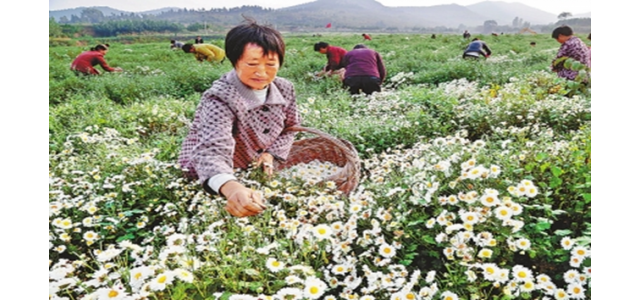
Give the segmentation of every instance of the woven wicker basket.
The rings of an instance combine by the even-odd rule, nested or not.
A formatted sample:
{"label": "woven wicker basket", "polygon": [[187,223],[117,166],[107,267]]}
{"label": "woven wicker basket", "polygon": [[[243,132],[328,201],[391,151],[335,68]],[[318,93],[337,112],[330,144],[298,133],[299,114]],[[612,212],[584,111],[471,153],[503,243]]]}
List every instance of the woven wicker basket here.
{"label": "woven wicker basket", "polygon": [[294,141],[287,160],[275,166],[276,170],[281,170],[286,169],[301,163],[308,163],[314,160],[333,163],[337,166],[341,167],[339,171],[325,179],[327,181],[335,181],[338,190],[342,191],[344,195],[348,195],[351,191],[357,187],[360,176],[360,162],[357,152],[354,147],[349,141],[335,137],[316,129],[297,126],[286,128],[284,132],[296,131],[297,132],[309,132],[318,136]]}

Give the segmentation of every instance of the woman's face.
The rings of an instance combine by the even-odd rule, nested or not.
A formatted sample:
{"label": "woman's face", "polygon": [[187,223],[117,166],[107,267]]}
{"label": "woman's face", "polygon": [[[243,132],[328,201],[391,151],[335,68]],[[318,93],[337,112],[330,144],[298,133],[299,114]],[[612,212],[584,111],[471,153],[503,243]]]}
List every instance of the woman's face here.
{"label": "woman's face", "polygon": [[271,52],[266,55],[264,55],[262,48],[256,44],[250,43],[245,46],[243,53],[236,63],[235,69],[241,82],[253,90],[261,90],[268,86],[275,78],[279,69],[280,65],[279,59],[277,53]]}
{"label": "woman's face", "polygon": [[570,37],[571,36],[567,36],[560,34],[559,34],[557,39],[556,40],[560,43],[562,44],[567,41]]}

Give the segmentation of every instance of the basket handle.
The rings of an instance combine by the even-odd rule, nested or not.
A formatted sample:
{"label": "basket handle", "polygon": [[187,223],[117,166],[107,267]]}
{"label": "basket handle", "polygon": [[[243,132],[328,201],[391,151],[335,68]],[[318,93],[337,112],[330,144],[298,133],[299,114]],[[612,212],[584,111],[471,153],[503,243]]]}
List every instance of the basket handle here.
{"label": "basket handle", "polygon": [[320,130],[312,128],[300,126],[291,126],[284,129],[282,133],[293,132],[307,132],[315,134],[329,141],[333,144],[341,149],[345,154],[345,155],[349,156],[348,160],[354,162],[354,163],[358,161],[357,155],[354,155],[355,149],[351,147],[340,140]]}

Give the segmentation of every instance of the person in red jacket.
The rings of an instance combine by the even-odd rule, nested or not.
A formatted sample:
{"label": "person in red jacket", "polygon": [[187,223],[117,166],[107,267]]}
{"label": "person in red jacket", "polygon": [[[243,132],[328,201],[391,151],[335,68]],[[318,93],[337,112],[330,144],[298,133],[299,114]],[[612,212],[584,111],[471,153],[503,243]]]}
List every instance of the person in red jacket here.
{"label": "person in red jacket", "polygon": [[107,72],[121,72],[124,70],[118,67],[114,68],[110,67],[105,60],[104,57],[108,51],[109,44],[100,44],[95,47],[91,48],[91,50],[83,52],[76,57],[69,68],[74,71],[78,74],[91,75],[98,75],[101,73],[93,66],[99,65]]}
{"label": "person in red jacket", "polygon": [[363,36],[365,40],[371,40],[371,39],[370,35],[369,35],[365,33],[363,33],[362,36]]}
{"label": "person in red jacket", "polygon": [[344,68],[340,68],[339,66],[342,59],[347,52],[345,49],[337,46],[332,46],[325,42],[319,42],[314,45],[314,51],[321,53],[326,55],[327,59],[327,64],[323,68],[316,76],[328,75],[332,75],[336,74],[339,75],[342,81],[344,73]]}

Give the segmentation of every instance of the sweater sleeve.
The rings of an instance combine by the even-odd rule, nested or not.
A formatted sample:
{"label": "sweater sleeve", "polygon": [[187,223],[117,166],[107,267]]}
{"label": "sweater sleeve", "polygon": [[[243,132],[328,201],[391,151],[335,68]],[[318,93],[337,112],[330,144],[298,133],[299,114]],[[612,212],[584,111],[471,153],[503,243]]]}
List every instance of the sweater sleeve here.
{"label": "sweater sleeve", "polygon": [[217,98],[204,96],[202,103],[202,108],[198,114],[199,121],[197,125],[198,138],[198,142],[194,147],[192,157],[192,162],[197,173],[199,180],[203,183],[211,177],[222,173],[233,174],[233,158],[235,146],[235,141],[232,134],[232,129],[235,117],[235,115],[228,105]]}
{"label": "sweater sleeve", "polygon": [[102,56],[96,56],[95,58],[100,66],[106,71],[109,72],[113,72],[114,70],[114,68],[110,67]]}

